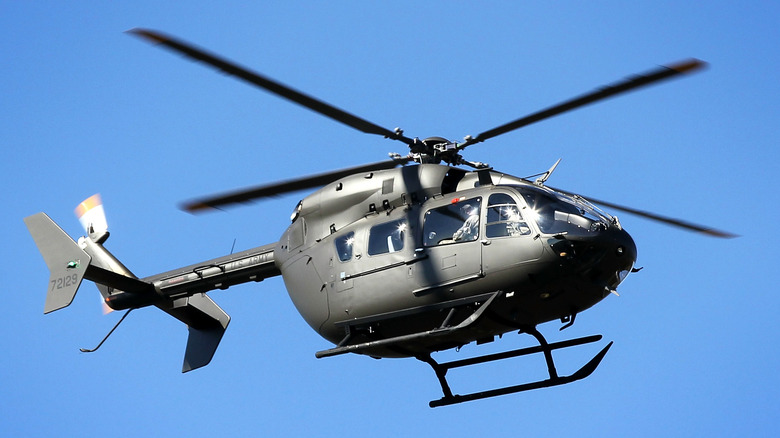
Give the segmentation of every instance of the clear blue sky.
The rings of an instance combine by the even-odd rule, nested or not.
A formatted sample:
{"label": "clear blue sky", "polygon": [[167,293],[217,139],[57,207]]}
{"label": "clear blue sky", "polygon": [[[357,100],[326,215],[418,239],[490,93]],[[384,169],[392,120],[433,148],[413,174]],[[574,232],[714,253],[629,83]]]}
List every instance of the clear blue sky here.
{"label": "clear blue sky", "polygon": [[[776,2],[398,2],[286,2],[282,5],[254,5],[249,2],[78,2],[0,2],[0,139],[2,143],[3,317],[0,321],[0,436],[776,436],[780,401],[777,264],[780,56],[780,9]],[[112,234],[107,246],[140,277],[228,254],[235,238],[237,251],[277,240],[301,194],[215,214],[192,216],[177,209],[176,203],[196,196],[379,160],[389,152],[405,152],[402,144],[361,133],[122,33],[132,27],[152,27],[184,38],[389,128],[402,127],[409,136],[443,136],[457,140],[654,66],[694,56],[711,64],[706,71],[573,112],[469,148],[465,156],[522,177],[544,171],[558,158],[564,159],[549,184],[599,198],[723,228],[743,236],[732,240],[711,239],[618,213],[623,224],[638,243],[640,273],[630,276],[619,292],[578,317],[575,326],[560,334],[556,322],[540,327],[550,340],[597,333],[616,343],[591,378],[567,386],[436,409],[426,406],[441,393],[431,369],[416,360],[376,360],[354,355],[317,360],[313,352],[330,347],[296,313],[279,278],[210,294],[234,318],[211,365],[183,376],[179,372],[187,334],[184,325],[153,308],[134,312],[97,354],[81,354],[78,347],[93,347],[121,315],[101,315],[97,291],[87,283],[69,309],[42,315],[48,272],[21,218],[44,210],[75,238],[82,232],[72,210],[92,193],[102,193]],[[542,358],[528,358],[452,374],[460,391],[539,378]],[[596,351],[558,354],[560,371],[571,372]],[[511,334],[486,350],[528,345],[531,340]]]}

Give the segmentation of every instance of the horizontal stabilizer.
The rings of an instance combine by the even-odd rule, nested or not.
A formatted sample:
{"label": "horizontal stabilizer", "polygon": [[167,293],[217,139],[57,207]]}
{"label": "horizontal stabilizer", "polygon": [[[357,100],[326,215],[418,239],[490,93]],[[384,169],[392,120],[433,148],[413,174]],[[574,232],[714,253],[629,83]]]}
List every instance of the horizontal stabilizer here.
{"label": "horizontal stabilizer", "polygon": [[72,238],[66,233],[45,213],[38,213],[23,219],[50,271],[49,286],[45,303],[44,313],[49,313],[67,306],[71,304],[89,266],[91,257],[74,242]]}
{"label": "horizontal stabilizer", "polygon": [[211,360],[230,321],[230,317],[209,297],[205,293],[179,299],[163,304],[158,304],[158,307],[177,319],[188,325],[189,333],[182,372],[187,372],[207,365]]}

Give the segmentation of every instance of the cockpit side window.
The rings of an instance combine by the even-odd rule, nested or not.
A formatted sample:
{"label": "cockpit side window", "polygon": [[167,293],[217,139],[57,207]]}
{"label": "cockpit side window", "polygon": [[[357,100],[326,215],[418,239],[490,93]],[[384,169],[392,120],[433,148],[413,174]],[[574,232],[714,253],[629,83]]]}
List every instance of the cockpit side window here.
{"label": "cockpit side window", "polygon": [[458,242],[473,241],[479,239],[480,225],[480,212],[481,198],[477,197],[468,200],[456,201],[448,205],[431,209],[425,213],[423,229],[423,246],[433,246]]}
{"label": "cockpit side window", "polygon": [[398,220],[377,225],[371,228],[369,233],[368,252],[369,255],[375,255],[395,252],[403,249],[405,232],[408,227],[406,220]]}
{"label": "cockpit side window", "polygon": [[579,197],[571,197],[561,194],[547,193],[540,189],[527,187],[520,189],[529,209],[524,211],[526,218],[535,220],[540,230],[544,234],[568,233],[581,234],[596,233],[607,228],[610,220],[608,216],[600,212],[591,204]]}
{"label": "cockpit side window", "polygon": [[577,209],[573,206],[562,202],[552,196],[540,191],[530,191],[522,193],[529,207],[535,214],[537,223],[542,233],[554,233],[562,231],[562,224],[555,220],[555,211],[563,211],[576,213]]}
{"label": "cockpit side window", "polygon": [[491,238],[527,235],[531,234],[531,230],[523,218],[517,205],[514,199],[507,194],[501,193],[495,193],[490,196],[487,210],[486,237]]}
{"label": "cockpit side window", "polygon": [[348,261],[352,259],[354,242],[355,240],[355,232],[350,232],[335,239],[335,244],[338,256],[340,261],[344,262]]}

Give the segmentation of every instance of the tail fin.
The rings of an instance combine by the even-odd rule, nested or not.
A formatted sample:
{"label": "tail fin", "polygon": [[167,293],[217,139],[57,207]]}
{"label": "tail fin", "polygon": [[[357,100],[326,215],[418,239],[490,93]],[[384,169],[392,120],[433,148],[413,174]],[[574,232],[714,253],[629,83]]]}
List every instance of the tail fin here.
{"label": "tail fin", "polygon": [[160,298],[154,292],[153,285],[140,280],[106,249],[102,245],[109,235],[100,196],[96,194],[84,201],[77,207],[76,212],[88,236],[79,238],[78,244],[66,233],[45,213],[38,213],[24,219],[29,230],[50,271],[50,279],[44,313],[49,313],[70,305],[83,279],[87,279],[95,282],[106,304],[115,310],[119,305],[112,305],[112,300],[123,301],[124,308],[148,305]]}
{"label": "tail fin", "polygon": [[23,219],[29,230],[50,271],[49,286],[43,313],[49,313],[67,306],[71,304],[91,262],[91,257],[82,249],[45,213],[39,213]]}

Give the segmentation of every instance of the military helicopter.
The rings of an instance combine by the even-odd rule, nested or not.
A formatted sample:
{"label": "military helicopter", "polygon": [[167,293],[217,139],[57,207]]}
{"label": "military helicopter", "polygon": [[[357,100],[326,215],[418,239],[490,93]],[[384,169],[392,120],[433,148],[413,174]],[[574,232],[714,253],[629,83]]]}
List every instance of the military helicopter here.
{"label": "military helicopter", "polygon": [[[209,364],[231,319],[206,293],[213,290],[281,275],[294,305],[311,328],[336,346],[315,353],[318,358],[353,353],[379,358],[413,357],[431,366],[441,386],[444,397],[429,403],[433,407],[570,383],[593,373],[613,343],[609,343],[572,375],[562,376],[557,371],[551,351],[601,341],[599,334],[549,344],[536,326],[559,319],[565,329],[573,324],[577,315],[609,296],[635,268],[637,246],[616,217],[601,210],[596,204],[711,236],[732,237],[730,233],[586,197],[545,185],[558,163],[542,174],[523,179],[461,157],[465,148],[528,125],[607,98],[701,68],[705,64],[693,58],[612,84],[457,142],[438,137],[409,138],[399,129],[389,130],[178,39],[153,30],[133,29],[128,32],[215,68],[356,129],[407,144],[408,155],[392,154],[389,160],[203,198],[186,203],[183,209],[195,212],[317,187],[294,208],[289,226],[277,242],[144,278],[138,278],[103,246],[109,234],[100,196],[91,197],[76,208],[86,234],[76,242],[43,212],[24,219],[50,271],[44,314],[63,308],[71,303],[83,279],[95,282],[108,308],[127,311],[96,348],[82,351],[95,351],[134,308],[154,306],[187,324],[189,332],[182,373]],[[466,394],[454,394],[446,378],[448,370],[542,352],[549,375],[548,379]],[[534,336],[537,346],[443,363],[437,362],[431,354],[472,343],[483,344],[512,331]]]}

